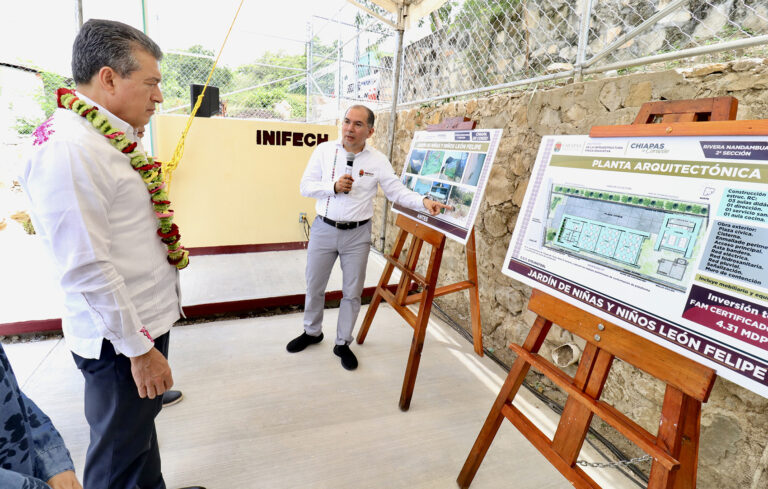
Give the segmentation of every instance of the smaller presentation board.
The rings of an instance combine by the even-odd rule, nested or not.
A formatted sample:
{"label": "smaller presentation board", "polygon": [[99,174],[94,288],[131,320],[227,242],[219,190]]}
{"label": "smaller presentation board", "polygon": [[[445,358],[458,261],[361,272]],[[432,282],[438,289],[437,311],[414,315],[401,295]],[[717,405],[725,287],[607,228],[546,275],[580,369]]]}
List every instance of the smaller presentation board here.
{"label": "smaller presentation board", "polygon": [[502,133],[502,129],[487,129],[485,130],[451,131],[418,131],[414,135],[401,177],[404,184],[409,188],[433,200],[452,206],[452,210],[446,210],[437,216],[412,210],[397,204],[392,205],[394,211],[422,221],[432,228],[465,245],[473,227],[492,167]]}

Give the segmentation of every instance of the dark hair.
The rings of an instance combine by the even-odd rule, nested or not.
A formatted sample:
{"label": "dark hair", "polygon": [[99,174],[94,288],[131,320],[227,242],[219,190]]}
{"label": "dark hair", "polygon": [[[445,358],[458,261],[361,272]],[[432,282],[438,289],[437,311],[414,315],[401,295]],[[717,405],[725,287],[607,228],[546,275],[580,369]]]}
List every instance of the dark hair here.
{"label": "dark hair", "polygon": [[347,113],[352,109],[364,109],[367,113],[368,117],[367,118],[367,123],[369,127],[373,127],[375,122],[375,117],[374,113],[371,109],[364,105],[352,105],[347,109]]}
{"label": "dark hair", "polygon": [[75,39],[72,52],[72,73],[75,83],[82,84],[87,84],[102,67],[107,66],[111,68],[124,78],[140,68],[134,56],[133,49],[138,48],[144,50],[158,60],[162,59],[163,54],[159,46],[145,34],[135,28],[120,22],[100,19],[91,19],[84,24]]}

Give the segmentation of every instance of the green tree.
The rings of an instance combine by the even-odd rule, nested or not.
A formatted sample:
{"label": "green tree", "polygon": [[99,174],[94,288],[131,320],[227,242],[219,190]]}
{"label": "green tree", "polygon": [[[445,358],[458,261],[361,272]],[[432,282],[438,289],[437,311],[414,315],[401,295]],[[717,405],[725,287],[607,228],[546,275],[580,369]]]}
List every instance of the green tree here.
{"label": "green tree", "polygon": [[51,116],[57,107],[56,89],[61,88],[74,88],[74,83],[72,79],[52,72],[44,71],[39,71],[37,75],[42,82],[42,87],[34,94],[34,98],[39,105],[44,115],[40,118],[29,119],[20,117],[16,119],[15,128],[18,134],[30,134],[46,119]]}
{"label": "green tree", "polygon": [[[437,16],[441,19],[447,18],[449,22],[445,28],[447,34],[459,34],[456,38],[460,44],[467,44],[463,51],[463,63],[469,71],[469,76],[478,84],[485,86],[492,84],[496,75],[505,75],[498,72],[493,59],[488,54],[497,41],[497,33],[508,31],[510,26],[517,26],[523,19],[523,5],[520,0],[465,0],[460,7],[454,2],[445,3],[437,12]],[[524,29],[516,29],[512,36],[519,45],[528,44],[528,40],[524,33]],[[469,29],[472,33],[472,43],[460,33]],[[479,24],[490,27],[477,29]]]}
{"label": "green tree", "polygon": [[[277,80],[299,74],[295,69],[306,69],[306,54],[294,55],[288,55],[281,51],[275,53],[266,52],[253,63],[240,66],[235,71],[235,85],[239,88],[243,88]],[[296,79],[290,79],[276,82],[274,86],[286,88],[293,83]],[[274,66],[289,68],[292,69],[285,69],[275,68]]]}
{"label": "green tree", "polygon": [[[304,118],[306,114],[305,82],[307,62],[307,53],[291,55],[281,51],[264,53],[253,61],[233,68],[217,66],[212,77],[211,84],[219,87],[221,100],[227,105],[227,115],[237,117],[280,117],[274,110],[275,105],[285,101],[291,106],[291,118],[298,119]],[[189,94],[189,84],[203,84],[214,62],[214,53],[197,45],[185,50],[190,55],[171,53],[166,55],[162,64],[164,78],[163,82],[164,106],[165,110],[183,106],[188,114]],[[330,45],[324,45],[316,37],[313,41],[313,59],[317,64],[315,69],[335,63],[336,41]],[[318,80],[321,86],[326,83],[328,92],[333,91],[334,79],[332,75],[329,80]],[[322,59],[327,56],[331,56],[326,60]]]}
{"label": "green tree", "polygon": [[239,66],[234,70],[233,91],[240,91],[226,97],[228,108],[228,114],[232,116],[249,117],[256,113],[263,118],[265,111],[275,117],[279,117],[273,110],[274,106],[282,101],[288,101],[291,107],[291,118],[303,118],[306,113],[306,100],[303,87],[291,90],[291,86],[305,77],[305,73],[298,71],[306,69],[306,54],[290,55],[280,51],[265,53],[251,63]]}
{"label": "green tree", "polygon": [[[276,104],[285,101],[291,106],[291,118],[302,119],[306,114],[306,77],[307,53],[291,55],[281,51],[273,52],[267,51],[251,63],[239,66],[234,71],[232,91],[241,91],[227,96],[228,114],[234,116],[249,117],[256,112],[262,117],[272,111]],[[336,53],[338,41],[334,41],[330,44],[323,44],[316,36],[312,42],[312,65],[315,72],[336,62]],[[335,79],[332,73],[324,77],[316,78],[315,81],[325,93],[331,93],[335,86]]]}

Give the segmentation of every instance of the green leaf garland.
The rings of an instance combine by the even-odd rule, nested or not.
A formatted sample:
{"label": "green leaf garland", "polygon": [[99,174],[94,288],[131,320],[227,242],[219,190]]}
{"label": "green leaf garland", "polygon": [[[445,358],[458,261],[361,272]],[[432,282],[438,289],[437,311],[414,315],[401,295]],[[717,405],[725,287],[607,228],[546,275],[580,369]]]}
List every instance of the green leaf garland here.
{"label": "green leaf garland", "polygon": [[106,117],[98,112],[98,108],[93,106],[78,98],[74,90],[62,88],[57,90],[58,107],[70,109],[90,122],[94,128],[107,138],[111,145],[129,158],[132,168],[138,172],[147,188],[158,223],[157,233],[167,249],[167,261],[180,270],[189,265],[189,252],[180,243],[180,235],[177,225],[173,223],[174,211],[170,209],[170,203],[163,176],[161,164],[137,149],[138,144],[126,137],[125,133],[113,127],[108,121]]}

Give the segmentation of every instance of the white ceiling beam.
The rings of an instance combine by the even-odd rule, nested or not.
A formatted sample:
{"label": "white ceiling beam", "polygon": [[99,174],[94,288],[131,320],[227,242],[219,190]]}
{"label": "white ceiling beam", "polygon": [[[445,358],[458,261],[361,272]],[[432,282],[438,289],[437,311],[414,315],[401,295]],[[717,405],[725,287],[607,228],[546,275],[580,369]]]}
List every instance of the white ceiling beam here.
{"label": "white ceiling beam", "polygon": [[[399,16],[402,14],[405,18],[405,26],[400,26],[402,27],[414,25],[415,22],[441,7],[448,0],[370,0],[375,4],[382,8]],[[397,29],[398,22],[388,19],[369,8],[359,3],[355,0],[346,0],[358,8],[372,15],[383,22]],[[404,6],[404,10],[399,10]]]}
{"label": "white ceiling beam", "polygon": [[346,0],[350,3],[360,9],[373,16],[383,22],[391,26],[392,28],[397,29],[397,24],[391,20],[381,15],[369,8],[361,4],[354,0]]}
{"label": "white ceiling beam", "polygon": [[409,25],[414,25],[415,22],[441,7],[448,0],[417,0],[412,2],[411,2],[408,13],[408,21]]}

